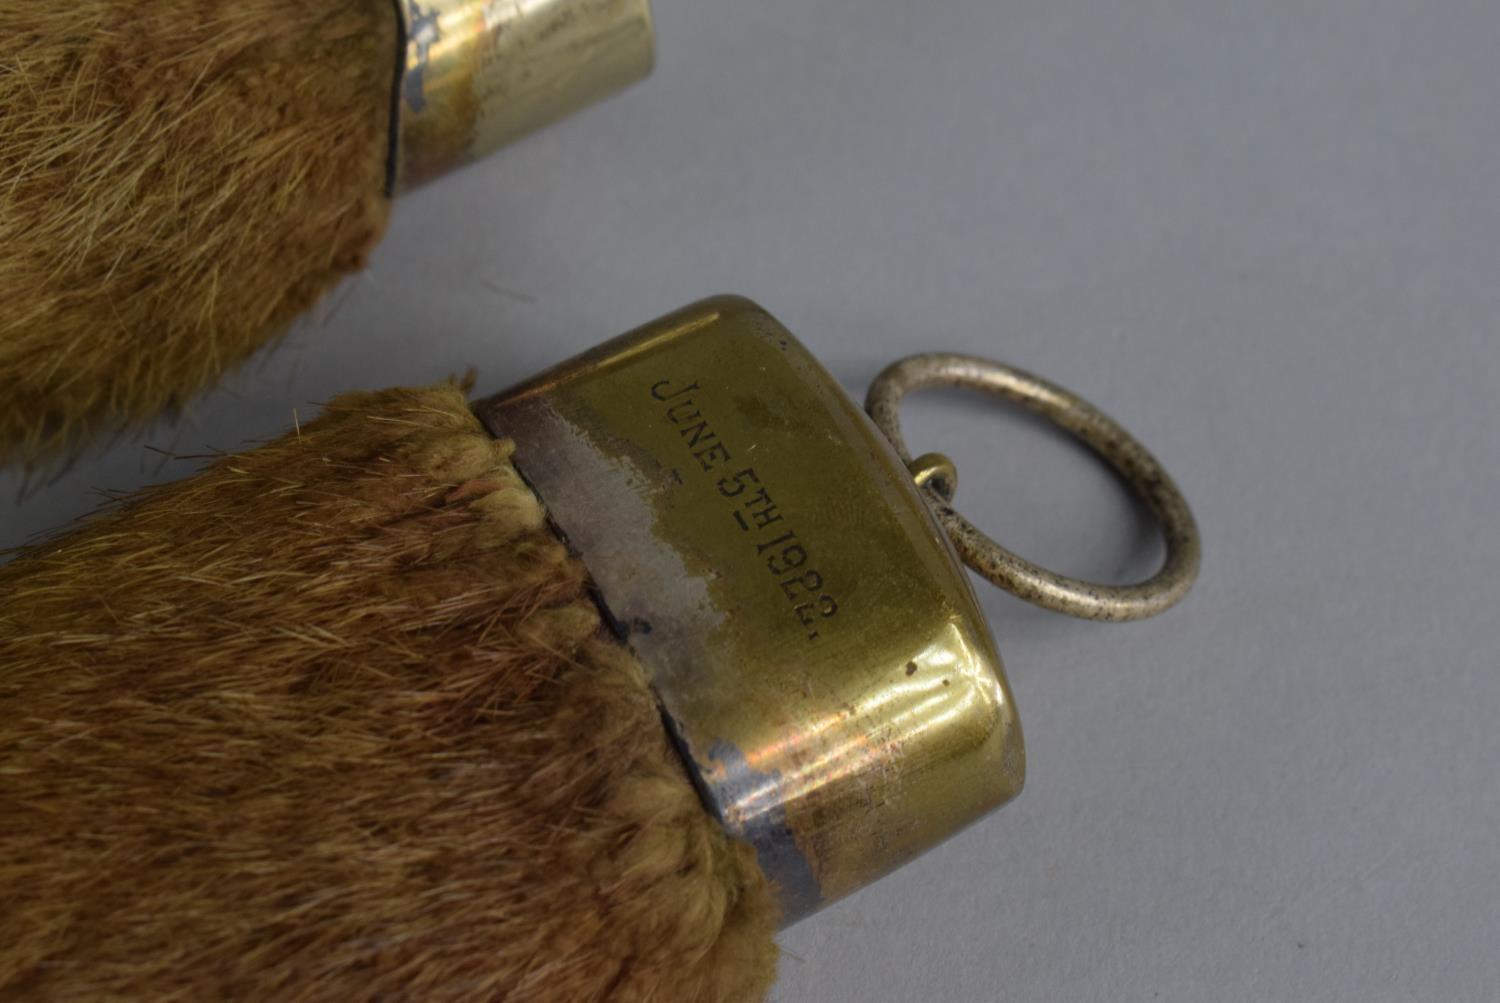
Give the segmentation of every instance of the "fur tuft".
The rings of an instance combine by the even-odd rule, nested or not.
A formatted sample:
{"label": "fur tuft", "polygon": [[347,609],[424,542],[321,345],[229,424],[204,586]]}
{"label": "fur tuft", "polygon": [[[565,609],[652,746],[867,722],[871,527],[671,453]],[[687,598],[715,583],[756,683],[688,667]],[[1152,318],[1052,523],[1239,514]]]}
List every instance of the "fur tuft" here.
{"label": "fur tuft", "polygon": [[0,417],[0,464],[56,460],[102,430],[136,427],[182,404],[276,335],[345,273],[360,268],[383,232],[389,204],[383,193],[397,29],[393,0],[7,0],[0,18]]}
{"label": "fur tuft", "polygon": [[0,999],[471,999],[645,1003],[746,1003],[763,998],[774,976],[776,905],[750,849],[730,842],[703,809],[668,740],[638,665],[601,628],[583,571],[547,526],[540,505],[452,387],[344,397],[299,433],[120,503],[59,539],[26,550],[0,572]]}

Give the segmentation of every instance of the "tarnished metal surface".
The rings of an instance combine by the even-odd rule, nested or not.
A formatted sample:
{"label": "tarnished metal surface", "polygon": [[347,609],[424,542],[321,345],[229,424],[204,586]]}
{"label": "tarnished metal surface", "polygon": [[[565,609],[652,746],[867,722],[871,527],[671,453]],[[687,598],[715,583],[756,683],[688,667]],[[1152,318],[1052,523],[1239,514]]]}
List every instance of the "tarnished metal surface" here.
{"label": "tarnished metal surface", "polygon": [[649,674],[673,733],[706,802],[730,831],[753,842],[792,922],[870,882],[1015,796],[1025,777],[1021,731],[1000,662],[965,573],[907,469],[881,433],[794,338],[762,310],[742,299],[722,298],[700,304],[610,343],[475,409],[494,433],[517,441],[516,461],[596,580],[603,604]]}
{"label": "tarnished metal surface", "polygon": [[649,0],[396,0],[402,14],[407,48],[397,104],[399,119],[396,171],[398,187],[409,189],[648,76],[654,62],[654,33]]}
{"label": "tarnished metal surface", "polygon": [[[1116,622],[1144,619],[1165,612],[1183,598],[1195,582],[1201,562],[1201,542],[1195,518],[1177,486],[1154,456],[1118,423],[1075,394],[1030,373],[986,359],[954,354],[932,353],[908,357],[889,366],[874,381],[867,398],[867,410],[930,496],[935,512],[965,562],[992,583],[1036,605],[1086,619]],[[1080,439],[1115,470],[1157,518],[1168,551],[1163,567],[1149,581],[1128,585],[1105,585],[1068,577],[1040,567],[998,545],[951,506],[957,478],[950,460],[931,454],[911,460],[901,431],[899,407],[907,393],[939,386],[962,387],[995,395],[1043,415]]]}

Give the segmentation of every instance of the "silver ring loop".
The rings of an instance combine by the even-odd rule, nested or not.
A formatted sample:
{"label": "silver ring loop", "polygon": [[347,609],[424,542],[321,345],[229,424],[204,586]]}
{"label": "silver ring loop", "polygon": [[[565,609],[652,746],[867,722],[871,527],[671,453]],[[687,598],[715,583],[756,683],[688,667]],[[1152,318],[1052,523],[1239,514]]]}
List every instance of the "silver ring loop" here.
{"label": "silver ring loop", "polygon": [[1140,584],[1120,586],[1096,584],[1050,572],[1006,550],[972,525],[930,484],[923,489],[938,519],[966,564],[992,583],[1036,605],[1081,618],[1117,622],[1144,619],[1166,611],[1187,593],[1197,576],[1201,560],[1201,543],[1196,522],[1185,499],[1159,462],[1119,424],[1076,395],[1030,373],[979,357],[934,353],[908,357],[889,366],[873,381],[865,408],[908,466],[913,463],[900,429],[900,403],[907,394],[924,388],[951,386],[974,389],[995,395],[1042,415],[1078,438],[1115,470],[1146,505],[1160,525],[1168,553],[1163,567],[1155,576]]}

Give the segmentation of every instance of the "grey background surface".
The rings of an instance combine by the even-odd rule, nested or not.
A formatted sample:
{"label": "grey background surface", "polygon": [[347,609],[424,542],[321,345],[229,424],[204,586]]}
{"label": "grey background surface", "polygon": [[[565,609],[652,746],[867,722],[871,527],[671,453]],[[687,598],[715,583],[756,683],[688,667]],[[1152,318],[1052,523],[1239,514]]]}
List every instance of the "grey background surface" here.
{"label": "grey background surface", "polygon": [[[1017,802],[887,881],[787,932],[778,1000],[788,1003],[953,1000],[1484,1000],[1500,995],[1500,608],[1492,587],[1500,557],[1500,7],[1490,0],[1201,3],[1188,0],[657,0],[662,59],[651,83],[403,201],[373,266],[281,346],[147,442],[185,454],[271,436],[340,390],[427,381],[477,365],[482,388],[496,388],[692,299],[720,290],[748,293],[780,315],[857,394],[884,363],[910,351],[948,349],[992,355],[1049,375],[1109,409],[1158,452],[1195,502],[1208,548],[1202,583],[1186,605],[1153,623],[1112,627],[1073,622],[983,591],[1028,731],[1029,787]],[[963,471],[962,508],[1021,552],[1076,574],[1116,579],[1149,572],[1156,557],[1149,527],[1105,471],[1057,435],[969,398],[934,396],[912,407],[913,446],[950,450]],[[126,441],[3,509],[0,547],[63,524],[90,504],[88,492],[179,476],[191,467]]]}

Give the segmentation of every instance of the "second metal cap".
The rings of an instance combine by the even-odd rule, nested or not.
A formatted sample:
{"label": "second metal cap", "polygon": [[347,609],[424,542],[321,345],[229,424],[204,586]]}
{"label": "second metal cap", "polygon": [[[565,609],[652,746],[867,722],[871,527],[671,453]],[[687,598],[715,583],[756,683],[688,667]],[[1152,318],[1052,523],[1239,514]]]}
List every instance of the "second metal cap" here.
{"label": "second metal cap", "polygon": [[649,0],[397,0],[404,28],[405,56],[398,96],[396,187],[408,190],[647,77],[654,66],[654,31]]}

